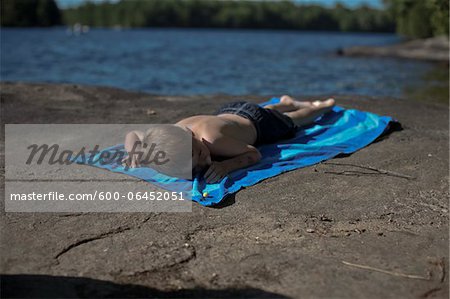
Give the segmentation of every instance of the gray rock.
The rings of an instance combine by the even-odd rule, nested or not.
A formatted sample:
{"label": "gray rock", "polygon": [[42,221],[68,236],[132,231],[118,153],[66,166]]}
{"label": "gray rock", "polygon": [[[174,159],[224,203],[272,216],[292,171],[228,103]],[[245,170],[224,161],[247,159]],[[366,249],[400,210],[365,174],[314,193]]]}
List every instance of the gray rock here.
{"label": "gray rock", "polygon": [[[259,298],[291,297],[296,298],[409,298],[432,295],[442,298],[448,297],[448,209],[449,188],[448,155],[448,106],[385,98],[351,97],[336,97],[339,105],[392,116],[402,123],[404,130],[390,135],[349,156],[333,160],[333,164],[320,164],[282,174],[241,191],[217,208],[206,208],[194,203],[192,213],[84,213],[67,214],[45,213],[1,213],[1,273],[6,275],[2,282],[3,295],[49,297],[108,297]],[[49,84],[1,83],[2,123],[153,123],[172,122],[188,115],[213,112],[219,104],[239,98],[221,95],[186,97],[169,97],[130,92],[112,88]],[[426,277],[430,271],[433,275],[429,280],[410,279],[348,266],[341,261],[398,272]],[[366,165],[411,176],[415,179],[373,173],[357,167]],[[305,218],[317,233],[298,234],[305,229]],[[362,172],[355,176],[337,174],[349,170]],[[267,97],[247,96],[249,100],[260,102]],[[136,181],[139,188],[148,188],[148,183]],[[320,221],[322,214],[334,221]],[[277,223],[283,223],[283,230],[277,229]],[[155,110],[155,114],[147,114],[148,109]],[[357,230],[365,233],[349,233]]]}

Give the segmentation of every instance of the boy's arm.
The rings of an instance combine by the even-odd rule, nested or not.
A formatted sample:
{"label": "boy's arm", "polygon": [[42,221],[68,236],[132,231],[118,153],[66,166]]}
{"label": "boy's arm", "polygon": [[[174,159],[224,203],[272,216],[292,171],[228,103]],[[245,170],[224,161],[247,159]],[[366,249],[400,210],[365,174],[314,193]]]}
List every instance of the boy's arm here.
{"label": "boy's arm", "polygon": [[[137,148],[142,142],[144,138],[144,132],[140,131],[132,131],[126,134],[125,140],[124,147],[126,151],[128,154],[134,150],[138,149]],[[136,155],[131,156],[129,154],[128,157],[124,158],[123,162],[127,164],[129,167],[134,168],[139,166],[139,162]]]}
{"label": "boy's arm", "polygon": [[144,132],[140,131],[130,131],[132,132],[128,132],[125,138],[125,141],[124,146],[126,151],[128,152],[132,151],[133,147],[135,147],[136,142],[142,143],[141,142],[143,141],[144,137]]}
{"label": "boy's arm", "polygon": [[[211,165],[206,172],[204,176],[208,183],[214,183],[219,181],[229,173],[235,170],[247,167],[256,163],[261,159],[261,153],[253,146],[232,138],[222,136],[221,140],[216,140],[211,146],[214,152],[222,156],[234,156],[234,157],[221,161],[213,161]],[[215,148],[220,149],[219,151],[214,151]]]}

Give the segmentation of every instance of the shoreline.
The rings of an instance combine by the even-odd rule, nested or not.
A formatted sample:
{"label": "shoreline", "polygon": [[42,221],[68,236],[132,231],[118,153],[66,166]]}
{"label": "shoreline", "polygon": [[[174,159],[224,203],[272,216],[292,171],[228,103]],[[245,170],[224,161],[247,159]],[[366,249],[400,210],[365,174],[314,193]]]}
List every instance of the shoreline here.
{"label": "shoreline", "polygon": [[[82,88],[86,88],[95,90],[106,91],[121,93],[129,93],[135,95],[145,95],[159,99],[163,99],[170,102],[179,101],[185,102],[201,99],[211,98],[215,100],[219,99],[219,103],[224,102],[219,98],[230,99],[258,99],[264,101],[273,97],[278,97],[283,94],[230,94],[221,92],[206,94],[201,93],[197,94],[165,94],[149,92],[142,90],[126,89],[121,87],[117,87],[109,85],[100,85],[79,83],[34,81],[26,81],[0,80],[0,87],[11,86],[15,86],[34,87],[38,91],[42,90],[46,87],[58,86],[66,90]],[[432,104],[443,104],[448,106],[449,102],[440,100],[448,96],[441,93],[438,94],[438,100],[428,98],[420,99],[416,96],[412,97],[415,93],[429,87],[435,87],[435,85],[430,84],[430,80],[436,80],[436,82],[444,82],[445,79],[439,77],[438,79],[422,77],[423,84],[419,87],[415,86],[406,86],[402,94],[389,96],[352,93],[332,94],[327,93],[319,94],[308,94],[296,95],[299,100],[320,99],[325,99],[329,97],[355,98],[378,99],[382,98],[403,101],[417,101]],[[438,71],[443,72],[442,68],[438,66],[428,73],[425,73],[424,76],[435,76],[434,72]],[[438,75],[442,77],[443,74]]]}
{"label": "shoreline", "polygon": [[449,41],[448,37],[442,36],[440,37],[436,37],[425,39],[417,39],[386,46],[357,46],[339,49],[337,52],[338,55],[354,57],[361,56],[388,57],[421,60],[440,63],[445,63],[448,67],[449,61]]}

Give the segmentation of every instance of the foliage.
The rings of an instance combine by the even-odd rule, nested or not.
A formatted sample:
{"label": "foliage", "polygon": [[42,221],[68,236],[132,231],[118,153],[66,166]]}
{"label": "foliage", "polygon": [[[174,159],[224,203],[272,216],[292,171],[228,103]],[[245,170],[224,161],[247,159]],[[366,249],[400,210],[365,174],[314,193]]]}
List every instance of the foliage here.
{"label": "foliage", "polygon": [[124,0],[114,4],[108,3],[93,4],[88,2],[78,7],[64,10],[64,19],[67,24],[80,23],[93,26],[106,27],[118,26],[127,27],[204,27],[227,28],[263,28],[284,29],[317,30],[366,31],[394,31],[394,23],[387,12],[366,7],[362,7],[351,10],[339,4],[332,8],[328,8],[316,5],[297,5],[291,1],[228,1],[188,0],[140,0],[128,1]]}
{"label": "foliage", "polygon": [[392,17],[396,19],[397,29],[398,33],[408,37],[419,38],[424,38],[439,35],[449,35],[449,0],[384,0]]}
{"label": "foliage", "polygon": [[1,8],[1,26],[19,27],[46,26],[61,25],[61,14],[54,0],[0,0]]}
{"label": "foliage", "polygon": [[417,37],[421,38],[449,33],[449,0],[383,0],[387,9],[379,10],[364,6],[351,9],[341,4],[337,4],[333,7],[325,7],[317,5],[299,5],[292,1],[240,1],[226,0],[222,1],[202,0],[122,0],[117,3],[102,2],[96,3],[87,0],[80,6],[60,11],[53,0],[1,0],[1,26],[49,26],[62,24],[61,15],[65,24],[70,25],[77,23],[98,27],[202,27],[225,28],[259,28],[282,29],[381,32],[391,32],[396,29],[398,33],[408,37]]}

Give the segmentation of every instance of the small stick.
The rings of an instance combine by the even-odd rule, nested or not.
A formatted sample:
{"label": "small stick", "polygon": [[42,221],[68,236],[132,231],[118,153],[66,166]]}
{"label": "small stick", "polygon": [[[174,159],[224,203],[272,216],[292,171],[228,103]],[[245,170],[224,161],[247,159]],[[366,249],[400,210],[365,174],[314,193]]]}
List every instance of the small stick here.
{"label": "small stick", "polygon": [[347,166],[351,166],[360,168],[374,171],[378,173],[393,176],[408,179],[415,179],[415,177],[403,174],[396,172],[380,169],[370,166],[366,166],[348,163],[338,163],[328,162],[324,162],[321,164],[332,165]]}
{"label": "small stick", "polygon": [[408,278],[415,279],[425,280],[429,280],[431,278],[427,278],[422,276],[405,274],[403,273],[390,271],[372,267],[358,264],[350,263],[351,262],[342,261],[342,263],[346,265],[355,267],[363,269],[375,271],[391,275]]}

